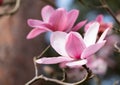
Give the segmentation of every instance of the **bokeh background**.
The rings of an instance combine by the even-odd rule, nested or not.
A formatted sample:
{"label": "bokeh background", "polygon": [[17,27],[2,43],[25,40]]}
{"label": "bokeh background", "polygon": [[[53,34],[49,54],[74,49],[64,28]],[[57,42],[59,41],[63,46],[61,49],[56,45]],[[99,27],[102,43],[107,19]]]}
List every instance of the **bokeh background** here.
{"label": "bokeh background", "polygon": [[[36,19],[41,19],[41,9],[46,5],[50,5],[56,8],[61,7],[66,8],[68,11],[72,9],[78,9],[80,10],[80,14],[78,19],[76,23],[81,20],[86,20],[87,18],[88,22],[95,19],[97,15],[102,14],[104,15],[104,21],[106,22],[110,22],[114,23],[114,26],[109,35],[106,39],[108,40],[108,44],[103,48],[95,55],[99,55],[99,57],[102,57],[107,64],[107,70],[104,75],[102,75],[98,74],[96,78],[90,79],[89,81],[85,82],[85,85],[120,85],[119,81],[120,79],[120,52],[117,51],[119,50],[114,47],[115,43],[117,43],[117,46],[120,47],[120,24],[118,24],[108,11],[107,12],[104,8],[98,7],[102,5],[101,4],[99,0],[20,0],[20,5],[15,13],[11,14],[7,14],[7,12],[14,8],[15,5],[17,0],[0,0],[0,85],[23,85],[34,77],[35,71],[34,73],[33,57],[38,55],[46,48],[49,43],[49,33],[45,33],[33,39],[27,40],[26,37],[32,28],[30,28],[27,24],[27,19],[31,18]],[[116,19],[120,22],[120,0],[104,0],[106,1],[108,5],[115,15]],[[51,82],[47,82],[43,80],[40,80],[36,82],[32,85],[59,85]],[[48,65],[38,65],[40,74],[42,73],[49,77],[44,71],[44,69],[52,69],[48,67],[43,67]],[[53,49],[49,49],[44,55],[48,56],[48,55],[52,56],[57,54],[55,53]],[[57,67],[59,66],[49,66],[55,69],[60,75],[59,70],[62,71]],[[83,29],[82,29],[78,32],[83,33]],[[118,82],[118,84],[114,84],[114,83]]]}

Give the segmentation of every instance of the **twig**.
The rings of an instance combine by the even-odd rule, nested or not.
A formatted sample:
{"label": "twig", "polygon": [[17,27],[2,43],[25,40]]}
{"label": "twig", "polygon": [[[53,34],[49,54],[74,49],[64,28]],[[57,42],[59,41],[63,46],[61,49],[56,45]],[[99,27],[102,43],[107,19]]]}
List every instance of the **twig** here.
{"label": "twig", "polygon": [[38,77],[38,72],[37,63],[35,62],[37,58],[40,58],[50,47],[50,45],[48,45],[42,52],[39,56],[35,57],[33,57],[33,60],[35,72],[35,76],[32,80],[28,81],[25,85],[30,85],[36,81],[37,80],[38,80],[41,75],[39,76]]}
{"label": "twig", "polygon": [[114,13],[107,4],[105,0],[100,0],[101,4],[102,4],[104,9],[113,17],[118,24],[119,26],[120,24],[120,23],[116,17]]}
{"label": "twig", "polygon": [[84,79],[78,82],[74,83],[69,83],[61,81],[56,79],[48,78],[42,75],[41,75],[37,77],[35,77],[27,83],[24,85],[30,85],[39,79],[43,79],[47,81],[55,82],[62,85],[77,85],[84,82],[84,80],[85,82],[87,78],[88,80],[88,72]]}
{"label": "twig", "polygon": [[119,29],[115,27],[113,27],[113,30],[118,34],[120,34],[120,29]]}
{"label": "twig", "polygon": [[48,45],[42,52],[41,54],[37,56],[37,60],[38,59],[50,48],[50,45]]}
{"label": "twig", "polygon": [[118,24],[119,26],[120,24],[120,23],[116,17],[114,13],[107,4],[105,0],[100,0],[101,6],[97,6],[92,4],[93,5],[89,4],[86,4],[83,0],[79,0],[80,3],[88,7],[97,8],[104,8],[114,19]]}
{"label": "twig", "polygon": [[63,79],[60,81],[66,81],[67,77],[67,75],[64,68],[62,69],[63,71]]}
{"label": "twig", "polygon": [[11,15],[18,11],[18,10],[20,6],[20,1],[22,0],[16,0],[15,7],[11,10],[7,12],[5,11],[4,13],[0,14],[0,16],[7,15]]}
{"label": "twig", "polygon": [[16,0],[16,3],[14,8],[7,13],[9,14],[13,14],[19,9],[20,5],[20,0]]}
{"label": "twig", "polygon": [[36,80],[40,79],[44,79],[45,81],[49,81],[57,83],[63,85],[76,85],[80,84],[89,79],[91,75],[91,72],[85,65],[83,66],[87,72],[85,77],[80,81],[73,83],[69,83],[61,81],[56,79],[48,78],[42,75],[38,76],[36,76],[31,80],[27,83],[24,85],[30,85],[36,81]]}
{"label": "twig", "polygon": [[38,74],[37,63],[35,62],[36,58],[37,57],[33,57],[33,60],[35,72],[35,77],[24,85],[30,85],[36,81],[38,76]]}
{"label": "twig", "polygon": [[120,47],[118,47],[117,42],[114,44],[114,46],[117,50],[120,54]]}
{"label": "twig", "polygon": [[95,75],[94,79],[96,83],[96,85],[101,85],[101,81],[99,77],[96,75]]}
{"label": "twig", "polygon": [[79,0],[79,2],[83,5],[87,7],[94,8],[103,8],[103,4],[102,6],[100,5],[101,6],[90,4],[85,3],[84,0]]}
{"label": "twig", "polygon": [[33,58],[33,59],[35,72],[35,77],[39,76],[38,75],[37,63],[34,61],[36,61],[36,57]]}
{"label": "twig", "polygon": [[31,80],[29,81],[24,85],[30,85],[34,83],[36,80],[37,82],[37,78],[39,77],[35,77]]}
{"label": "twig", "polygon": [[92,77],[93,77],[92,72],[86,65],[83,65],[83,66],[87,72],[88,74],[88,79]]}

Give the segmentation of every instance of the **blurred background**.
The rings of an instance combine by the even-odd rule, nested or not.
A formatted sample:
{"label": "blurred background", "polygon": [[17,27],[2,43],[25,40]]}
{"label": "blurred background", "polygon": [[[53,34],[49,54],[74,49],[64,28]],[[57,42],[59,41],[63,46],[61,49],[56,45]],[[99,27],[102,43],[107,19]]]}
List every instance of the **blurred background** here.
{"label": "blurred background", "polygon": [[[0,85],[23,85],[34,77],[35,71],[34,73],[33,57],[37,56],[46,48],[49,43],[49,33],[45,33],[33,39],[27,40],[26,38],[27,34],[31,31],[32,27],[31,29],[27,24],[27,20],[31,18],[34,19],[40,19],[41,21],[41,9],[46,5],[50,5],[56,8],[62,7],[69,11],[69,10],[73,9],[77,9],[80,10],[79,18],[78,18],[76,23],[82,20],[88,19],[88,22],[94,20],[99,14],[103,14],[104,16],[104,22],[112,22],[114,25],[110,32],[106,38],[108,41],[106,45],[95,55],[98,59],[102,59],[104,61],[103,68],[105,64],[106,68],[106,69],[103,74],[96,73],[96,77],[86,82],[82,85],[120,85],[119,81],[120,79],[120,27],[120,0],[68,0],[0,0]],[[55,66],[49,65],[39,65],[39,71],[47,76],[51,76],[48,74],[44,72],[51,68],[52,70],[57,71],[58,74],[61,75],[61,72],[59,73],[60,70],[56,64]],[[36,82],[32,85],[59,85],[52,82],[47,82],[43,80],[40,80]],[[115,17],[112,16],[109,11],[102,7],[101,6],[101,1],[106,2],[106,3],[114,14]],[[50,55],[51,56],[56,55],[56,54],[52,48],[47,51],[46,56]],[[71,74],[75,72],[76,72],[76,74],[71,78],[76,78],[76,76],[75,75],[79,76],[78,75],[76,71],[72,71],[68,73]],[[83,34],[83,30],[82,28],[79,32]],[[118,22],[116,22],[115,18],[116,16],[116,18]],[[51,54],[51,52],[54,52],[55,54]],[[101,64],[96,65],[100,67]],[[99,69],[102,70],[104,69]]]}

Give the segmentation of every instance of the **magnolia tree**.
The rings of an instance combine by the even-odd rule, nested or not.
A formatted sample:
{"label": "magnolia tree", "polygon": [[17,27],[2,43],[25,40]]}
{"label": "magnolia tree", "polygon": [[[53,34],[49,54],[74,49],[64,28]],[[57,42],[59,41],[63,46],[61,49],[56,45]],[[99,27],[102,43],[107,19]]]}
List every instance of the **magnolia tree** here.
{"label": "magnolia tree", "polygon": [[[88,23],[87,19],[79,22],[80,23],[75,24],[79,14],[79,10],[75,9],[69,10],[71,11],[66,11],[66,9],[62,8],[54,9],[52,6],[48,5],[42,8],[41,12],[42,20],[30,19],[29,18],[27,22],[30,27],[33,28],[27,36],[27,39],[31,39],[34,38],[39,35],[46,32],[51,32],[49,42],[50,40],[50,45],[42,52],[40,56],[36,57],[34,57],[35,75],[33,79],[26,83],[26,85],[30,85],[34,83],[37,80],[42,79],[46,81],[44,82],[50,81],[58,84],[65,85],[75,85],[83,83],[88,80],[97,76],[95,75],[104,75],[106,72],[107,68],[111,63],[111,66],[114,66],[114,62],[107,57],[104,57],[101,55],[104,54],[108,56],[111,51],[112,47],[108,47],[108,45],[115,45],[118,50],[119,48],[115,42],[113,42],[118,40],[119,39],[114,37],[116,36],[111,36],[111,31],[113,27],[113,23],[111,22],[106,23],[103,19],[104,17],[102,14],[98,15],[95,20],[89,21]],[[51,73],[54,75],[54,69],[48,66],[48,67],[45,65],[56,64],[57,64],[62,71],[64,72],[60,75],[63,75],[63,79],[61,80],[56,77],[50,76],[52,77],[45,76],[44,74],[38,75],[38,71],[41,70],[36,66],[40,64],[46,66],[45,69],[46,72]],[[58,56],[51,56],[53,57],[47,56],[43,56],[44,53],[47,52],[48,48],[52,48],[55,50],[50,53],[58,52]],[[78,32],[79,30],[83,29],[84,27],[84,33],[82,33],[82,34]]]}

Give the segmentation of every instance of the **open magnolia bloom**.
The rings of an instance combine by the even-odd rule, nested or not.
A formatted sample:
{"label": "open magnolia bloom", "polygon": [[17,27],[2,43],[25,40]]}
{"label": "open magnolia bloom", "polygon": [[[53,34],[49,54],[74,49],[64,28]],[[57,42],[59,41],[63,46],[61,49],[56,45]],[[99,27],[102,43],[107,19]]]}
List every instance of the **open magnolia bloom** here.
{"label": "open magnolia bloom", "polygon": [[53,32],[53,34],[51,36],[51,43],[52,47],[62,56],[47,58],[41,58],[35,61],[38,63],[41,64],[54,64],[59,63],[65,66],[72,67],[70,68],[79,67],[87,63],[87,58],[98,51],[105,43],[107,41],[105,40],[104,39],[107,33],[108,29],[106,29],[98,40],[97,41],[97,36],[99,28],[99,23],[95,22],[96,23],[91,24],[90,28],[86,31],[84,38],[82,38],[82,37],[79,33],[75,32],[71,32],[67,34],[68,33],[57,31],[58,32]]}
{"label": "open magnolia bloom", "polygon": [[92,21],[85,25],[85,31],[88,29],[91,24],[97,21],[97,23],[98,21],[100,25],[99,32],[105,32],[103,31],[107,28],[112,28],[113,27],[113,23],[109,22],[104,22],[103,18],[105,17],[101,14],[99,15],[98,15],[94,21]]}
{"label": "open magnolia bloom", "polygon": [[42,33],[50,31],[52,32],[57,31],[69,32],[70,31],[76,31],[80,29],[86,22],[86,20],[80,22],[76,25],[73,27],[74,24],[77,18],[78,18],[79,12],[78,10],[74,9],[68,12],[63,8],[59,8],[55,10],[54,8],[48,5],[43,8],[42,9],[41,13],[43,21],[39,20],[32,19],[28,19],[28,24],[29,26],[35,28],[33,29],[32,30],[27,36],[27,39],[30,39],[35,37]]}

